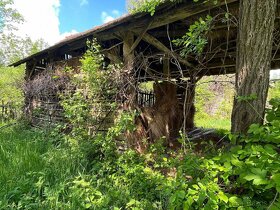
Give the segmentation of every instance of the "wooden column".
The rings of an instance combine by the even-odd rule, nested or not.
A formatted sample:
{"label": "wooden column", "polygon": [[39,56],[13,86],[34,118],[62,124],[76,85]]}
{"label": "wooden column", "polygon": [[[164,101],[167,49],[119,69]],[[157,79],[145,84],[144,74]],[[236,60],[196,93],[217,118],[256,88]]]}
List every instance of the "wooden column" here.
{"label": "wooden column", "polygon": [[163,70],[164,78],[167,78],[165,79],[170,80],[170,62],[169,55],[167,54],[165,54],[163,58]]}
{"label": "wooden column", "polygon": [[183,126],[186,131],[189,131],[193,129],[194,127],[194,118],[196,109],[195,108],[195,97],[196,85],[200,78],[196,78],[195,76],[190,76],[188,81],[182,81],[178,88],[178,94],[181,94],[182,96],[181,103],[183,107],[182,106],[183,116]]}
{"label": "wooden column", "polygon": [[31,61],[33,60],[29,61],[26,63],[25,75],[25,79],[26,81],[32,78],[32,76],[33,76],[36,65],[36,61]]}
{"label": "wooden column", "polygon": [[195,99],[196,81],[195,77],[191,76],[189,81],[187,82],[186,87],[184,101],[184,126],[185,130],[189,131],[193,129],[194,127],[194,121],[195,111],[196,111],[194,103]]}
{"label": "wooden column", "polygon": [[24,101],[23,112],[25,116],[26,119],[31,122],[32,116],[32,108],[33,110],[32,103],[32,97],[28,91],[28,90],[28,86],[34,72],[36,66],[36,62],[34,61],[29,61],[26,63],[25,76],[25,85],[27,88],[25,88],[26,90],[24,92]]}
{"label": "wooden column", "polygon": [[124,34],[122,34],[123,42],[123,53],[124,71],[124,75],[123,75],[126,89],[124,95],[125,93],[125,97],[126,103],[127,108],[132,108],[135,106],[136,100],[136,84],[137,86],[135,79],[136,75],[135,74],[134,67],[135,59],[134,50],[131,50],[134,43],[134,34],[131,32],[127,32]]}
{"label": "wooden column", "polygon": [[120,55],[116,54],[113,50],[109,51],[104,52],[104,55],[112,62],[110,63],[117,64],[121,64],[122,62],[121,57],[120,59]]}
{"label": "wooden column", "polygon": [[124,64],[127,70],[129,71],[133,71],[134,65],[133,67],[134,62],[135,54],[134,56],[134,51],[131,51],[132,47],[134,43],[134,34],[132,32],[128,32],[125,34],[123,34],[123,56]]}

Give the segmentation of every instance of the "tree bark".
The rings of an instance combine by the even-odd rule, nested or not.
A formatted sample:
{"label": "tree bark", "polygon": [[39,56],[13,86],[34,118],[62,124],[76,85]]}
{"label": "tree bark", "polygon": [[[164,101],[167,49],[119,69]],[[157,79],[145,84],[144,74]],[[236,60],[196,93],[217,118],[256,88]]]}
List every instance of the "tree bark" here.
{"label": "tree bark", "polygon": [[274,25],[276,10],[277,0],[241,0],[239,10],[239,29],[237,41],[236,81],[236,96],[234,102],[232,116],[232,127],[231,129],[233,133],[246,133],[250,125],[254,123],[258,123],[262,124],[264,119],[264,114],[269,84],[269,75],[271,64],[271,60],[273,36]]}

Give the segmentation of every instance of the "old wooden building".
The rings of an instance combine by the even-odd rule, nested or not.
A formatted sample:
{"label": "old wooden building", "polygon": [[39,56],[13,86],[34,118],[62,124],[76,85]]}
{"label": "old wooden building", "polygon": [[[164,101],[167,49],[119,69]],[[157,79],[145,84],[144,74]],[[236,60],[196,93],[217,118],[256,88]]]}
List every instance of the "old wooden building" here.
{"label": "old wooden building", "polygon": [[[218,4],[207,3],[200,1],[196,3],[192,0],[186,0],[179,3],[166,3],[160,6],[153,15],[146,13],[129,14],[110,22],[81,33],[73,35],[46,49],[12,64],[14,67],[26,63],[26,82],[29,83],[47,69],[53,69],[62,68],[67,65],[77,69],[79,65],[79,58],[87,51],[86,41],[96,38],[101,45],[107,60],[111,63],[118,63],[123,62],[126,68],[139,83],[149,81],[156,81],[152,93],[137,94],[137,101],[140,108],[147,107],[151,109],[141,109],[151,117],[144,122],[152,131],[151,136],[158,137],[162,135],[172,138],[177,135],[180,128],[192,129],[194,125],[194,110],[195,86],[198,80],[207,75],[217,75],[235,73],[236,53],[236,42],[238,18],[238,0],[218,1]],[[181,48],[174,45],[173,41],[185,35],[191,25],[200,18],[205,19],[209,15],[213,18],[209,30],[205,35],[207,39],[207,43],[202,53],[198,56],[191,52],[186,56],[181,55]],[[51,110],[55,105],[58,112],[61,108],[58,104],[59,99],[54,92],[52,97],[49,90],[45,90],[48,94],[39,98],[31,95],[26,97],[26,112],[32,112],[36,106],[44,106]],[[279,43],[277,39],[280,34],[276,33],[273,51],[273,68],[277,67],[280,58],[278,50]],[[42,77],[35,92],[40,88],[40,84],[47,80]],[[159,122],[164,124],[158,127]],[[276,22],[276,27],[280,26]],[[153,126],[158,128],[153,130]]]}

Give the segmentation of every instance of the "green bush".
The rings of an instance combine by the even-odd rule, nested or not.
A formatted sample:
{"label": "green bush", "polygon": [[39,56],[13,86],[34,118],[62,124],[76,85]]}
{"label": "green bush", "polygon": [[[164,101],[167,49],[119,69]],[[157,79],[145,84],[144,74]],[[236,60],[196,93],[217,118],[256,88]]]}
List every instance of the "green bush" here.
{"label": "green bush", "polygon": [[2,67],[0,65],[0,104],[3,99],[4,102],[8,102],[10,101],[14,102],[18,104],[22,104],[23,100],[23,95],[22,88],[23,86],[24,68],[20,67],[16,68]]}
{"label": "green bush", "polygon": [[226,147],[212,152],[198,154],[190,149],[168,150],[159,143],[151,146],[145,154],[140,154],[132,150],[121,153],[117,152],[114,138],[122,132],[127,121],[120,119],[118,124],[106,135],[98,135],[72,145],[68,138],[55,132],[49,133],[31,129],[13,127],[0,132],[0,182],[1,186],[0,199],[0,209],[171,209],[268,209],[279,209],[280,175],[280,159],[279,155],[280,141],[280,122],[278,112],[279,100],[274,99],[272,103],[272,109],[267,111],[267,122],[264,126],[252,125],[247,136],[237,136],[229,135],[229,141]]}

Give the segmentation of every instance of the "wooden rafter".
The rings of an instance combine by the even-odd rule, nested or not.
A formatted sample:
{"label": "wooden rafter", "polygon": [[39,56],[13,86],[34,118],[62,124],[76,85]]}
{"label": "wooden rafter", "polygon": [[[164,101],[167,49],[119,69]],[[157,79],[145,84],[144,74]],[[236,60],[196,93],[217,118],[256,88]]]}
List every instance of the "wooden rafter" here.
{"label": "wooden rafter", "polygon": [[138,45],[142,39],[144,35],[149,29],[152,23],[152,21],[150,21],[150,22],[139,35],[133,44],[130,50],[130,53],[133,52]]}
{"label": "wooden rafter", "polygon": [[[159,8],[153,16],[149,14],[143,13],[133,15],[129,15],[112,22],[112,23],[101,26],[82,33],[66,39],[53,46],[46,49],[33,55],[14,63],[10,66],[17,66],[28,61],[33,58],[37,60],[48,57],[48,52],[53,52],[59,50],[63,53],[78,49],[85,46],[84,41],[92,37],[96,37],[100,41],[106,41],[111,40],[117,38],[122,41],[122,37],[118,36],[119,32],[125,33],[128,31],[135,31],[138,35],[142,33],[144,28],[150,23],[151,23],[149,30],[158,28],[165,25],[197,15],[208,11],[219,6],[228,5],[234,3],[238,3],[238,0],[218,0],[218,4],[210,4],[203,1],[196,3],[190,0],[176,6],[172,5],[168,7],[164,6]],[[138,43],[136,41],[135,45]]]}
{"label": "wooden rafter", "polygon": [[[212,9],[218,6],[222,6],[237,2],[238,4],[238,0],[229,0],[225,1],[223,0],[219,0],[217,4],[211,3],[205,3],[205,0],[198,3],[194,3],[191,1],[188,3],[184,4],[179,7],[175,9],[168,9],[159,13],[157,13],[153,16],[149,15],[149,14],[136,21],[132,21],[124,25],[119,24],[115,27],[111,29],[111,32],[119,32],[131,30],[139,34],[152,20],[152,23],[149,28],[153,29],[181,20],[188,18]],[[106,30],[104,26],[104,30],[97,31],[96,36],[97,36],[105,40],[111,39],[113,34],[111,33],[110,34],[106,33]]]}
{"label": "wooden rafter", "polygon": [[157,39],[151,35],[147,33],[146,32],[143,36],[143,40],[152,45],[161,51],[162,51],[166,54],[167,54],[176,59],[181,63],[189,67],[193,67],[193,65],[185,59],[183,58],[175,52],[172,51],[161,42]]}

